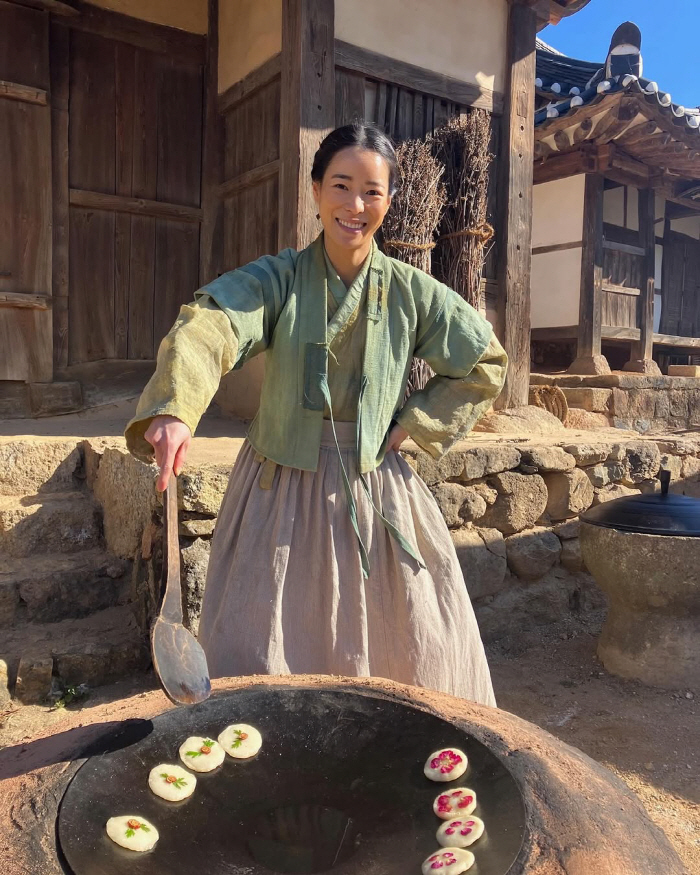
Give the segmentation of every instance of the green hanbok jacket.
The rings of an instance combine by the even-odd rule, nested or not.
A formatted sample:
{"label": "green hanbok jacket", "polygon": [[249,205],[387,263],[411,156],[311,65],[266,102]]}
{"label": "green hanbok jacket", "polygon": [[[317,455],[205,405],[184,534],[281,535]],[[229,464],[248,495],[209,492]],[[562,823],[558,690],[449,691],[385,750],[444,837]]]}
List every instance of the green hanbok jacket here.
{"label": "green hanbok jacket", "polygon": [[[375,243],[358,279],[328,319],[329,277],[322,236],[301,252],[288,249],[225,274],[195,293],[195,303],[183,306],[175,325],[161,343],[156,371],[146,387],[125,434],[129,450],[142,460],[153,460],[153,449],[143,436],[153,416],[168,414],[183,420],[193,433],[224,375],[265,350],[266,365],[259,410],[249,429],[249,441],[257,452],[280,465],[316,471],[324,416],[328,417],[328,393],[333,396],[333,382],[328,373],[329,350],[335,372],[334,342],[350,322],[364,321],[365,338],[358,377],[358,458],[361,474],[381,464],[392,419],[399,423],[421,447],[437,459],[472,428],[502,390],[507,359],[488,322],[452,290],[418,269],[383,254]],[[412,357],[424,359],[436,373],[429,383],[403,403]]]}

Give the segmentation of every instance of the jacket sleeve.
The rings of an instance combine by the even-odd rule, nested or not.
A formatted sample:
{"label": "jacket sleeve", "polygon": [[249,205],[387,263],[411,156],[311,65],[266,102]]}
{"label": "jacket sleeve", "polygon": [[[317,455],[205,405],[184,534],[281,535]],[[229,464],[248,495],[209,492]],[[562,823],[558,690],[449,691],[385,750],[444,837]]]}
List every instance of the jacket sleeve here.
{"label": "jacket sleeve", "polygon": [[414,355],[426,361],[435,373],[424,388],[412,394],[395,419],[421,448],[437,459],[447,452],[456,441],[465,436],[489,409],[502,390],[507,366],[507,355],[494,335],[490,324],[456,293],[436,284],[445,291],[443,302],[433,317],[437,302],[432,302],[419,329]]}
{"label": "jacket sleeve", "polygon": [[195,301],[182,307],[173,327],[160,344],[155,371],[140,397],[135,415],[126,427],[125,436],[129,452],[147,463],[153,460],[153,448],[143,436],[153,418],[159,415],[171,415],[183,421],[193,434],[218,388],[221,377],[265,349],[270,342],[275,325],[292,284],[297,252],[286,250],[275,257],[265,257],[244,267],[223,275],[195,293]]}

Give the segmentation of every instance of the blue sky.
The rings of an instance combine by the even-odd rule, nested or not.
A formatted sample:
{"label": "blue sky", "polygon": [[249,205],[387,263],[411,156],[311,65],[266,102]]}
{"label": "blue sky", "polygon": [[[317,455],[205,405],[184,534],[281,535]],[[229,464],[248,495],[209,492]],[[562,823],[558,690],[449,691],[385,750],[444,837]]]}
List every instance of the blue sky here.
{"label": "blue sky", "polygon": [[549,26],[540,33],[541,38],[558,50],[578,59],[602,62],[606,55],[612,34],[618,25],[626,20],[632,20],[639,26],[642,33],[642,53],[644,64],[644,77],[657,81],[661,89],[670,92],[674,102],[689,107],[700,105],[700,66],[698,46],[700,42],[700,0],[592,0],[582,11],[554,26]]}

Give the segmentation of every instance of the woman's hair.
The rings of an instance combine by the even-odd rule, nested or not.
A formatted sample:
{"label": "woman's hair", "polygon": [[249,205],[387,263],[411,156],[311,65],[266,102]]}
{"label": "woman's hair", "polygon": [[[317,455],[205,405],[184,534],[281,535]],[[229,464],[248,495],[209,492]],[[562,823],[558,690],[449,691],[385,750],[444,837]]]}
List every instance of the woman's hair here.
{"label": "woman's hair", "polygon": [[321,182],[330,163],[334,156],[343,149],[350,147],[358,147],[377,153],[386,161],[389,171],[389,195],[394,195],[398,186],[398,168],[396,152],[390,139],[381,129],[374,125],[361,122],[355,122],[350,124],[337,128],[325,137],[321,143],[315,155],[311,175],[313,181]]}

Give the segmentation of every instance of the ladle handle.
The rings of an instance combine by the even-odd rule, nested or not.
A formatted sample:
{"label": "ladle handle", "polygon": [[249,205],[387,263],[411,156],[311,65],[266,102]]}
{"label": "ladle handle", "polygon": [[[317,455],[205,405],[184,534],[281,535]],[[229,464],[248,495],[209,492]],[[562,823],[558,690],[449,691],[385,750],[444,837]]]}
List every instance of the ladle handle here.
{"label": "ladle handle", "polygon": [[662,469],[659,471],[658,478],[661,483],[661,493],[666,496],[668,493],[671,480],[671,471],[666,469]]}
{"label": "ladle handle", "polygon": [[182,625],[183,619],[182,596],[180,577],[180,554],[179,547],[178,524],[177,483],[175,476],[171,473],[163,498],[163,533],[164,573],[166,577],[164,594],[160,614],[162,618],[168,622]]}

